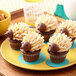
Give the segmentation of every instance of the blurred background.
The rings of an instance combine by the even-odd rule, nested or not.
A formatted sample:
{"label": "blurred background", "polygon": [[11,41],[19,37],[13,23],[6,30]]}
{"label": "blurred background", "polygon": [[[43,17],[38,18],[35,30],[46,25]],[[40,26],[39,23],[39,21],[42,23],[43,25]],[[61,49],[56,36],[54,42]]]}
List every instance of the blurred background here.
{"label": "blurred background", "polygon": [[[24,0],[0,0],[0,9],[4,10],[8,12],[10,12],[20,9],[24,7]],[[44,0],[44,7],[45,11],[46,11],[53,14],[56,8],[57,2],[59,4],[63,4],[63,0]]]}

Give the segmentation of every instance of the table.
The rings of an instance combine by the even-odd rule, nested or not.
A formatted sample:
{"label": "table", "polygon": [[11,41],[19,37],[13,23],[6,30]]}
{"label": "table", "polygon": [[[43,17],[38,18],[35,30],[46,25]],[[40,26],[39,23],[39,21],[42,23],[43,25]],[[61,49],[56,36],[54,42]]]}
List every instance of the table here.
{"label": "table", "polygon": [[[54,70],[54,71],[32,71],[32,70],[22,69],[22,68],[17,67],[7,62],[7,61],[6,61],[2,57],[0,53],[0,71],[3,75],[0,74],[0,76],[6,75],[6,76],[76,76],[76,64],[72,66],[63,69],[60,69],[60,70]],[[22,9],[15,12],[12,12],[12,22],[15,23],[17,21],[21,20],[24,21],[24,19],[22,15],[24,14],[22,13]],[[5,37],[0,37],[0,45],[5,38]],[[64,20],[58,17],[58,18],[60,21],[63,21]],[[20,18],[17,18],[18,16],[20,16]],[[18,15],[19,12],[19,15]],[[17,14],[15,15],[15,14]],[[16,18],[16,19],[15,18]],[[14,19],[15,19],[15,20]],[[3,39],[3,40],[2,40]]]}

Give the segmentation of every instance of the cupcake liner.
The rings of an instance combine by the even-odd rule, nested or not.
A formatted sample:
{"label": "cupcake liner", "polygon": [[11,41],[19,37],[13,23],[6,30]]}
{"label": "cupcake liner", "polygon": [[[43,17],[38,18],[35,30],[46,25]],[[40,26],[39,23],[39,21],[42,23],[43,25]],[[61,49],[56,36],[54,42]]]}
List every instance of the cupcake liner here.
{"label": "cupcake liner", "polygon": [[22,51],[23,59],[28,62],[32,62],[38,60],[40,53],[41,49],[37,50],[33,52],[29,51],[25,51],[22,49],[20,49],[21,53]]}
{"label": "cupcake liner", "polygon": [[19,41],[8,38],[8,39],[10,43],[11,48],[15,50],[20,50],[21,45],[21,41]]}
{"label": "cupcake liner", "polygon": [[22,52],[23,58],[24,60],[28,62],[32,62],[38,60],[39,56],[40,53],[34,54],[31,55],[26,53],[24,55]]}
{"label": "cupcake liner", "polygon": [[69,51],[69,50],[62,52],[50,52],[48,48],[48,54],[49,52],[51,62],[55,63],[59,63],[64,62],[65,59],[67,54]]}
{"label": "cupcake liner", "polygon": [[50,53],[50,60],[54,63],[59,63],[64,62],[65,59],[67,54],[63,55],[58,55],[60,56],[56,55],[58,56],[54,55],[51,55]]}

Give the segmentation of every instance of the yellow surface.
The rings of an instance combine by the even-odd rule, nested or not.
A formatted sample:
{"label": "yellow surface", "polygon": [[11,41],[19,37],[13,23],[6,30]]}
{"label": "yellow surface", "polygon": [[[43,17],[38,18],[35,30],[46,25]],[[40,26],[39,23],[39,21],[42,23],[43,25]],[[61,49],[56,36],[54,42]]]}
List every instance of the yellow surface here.
{"label": "yellow surface", "polygon": [[40,2],[44,0],[23,0],[26,2],[31,2],[35,3],[36,2]]}
{"label": "yellow surface", "polygon": [[8,13],[2,10],[0,10],[0,13],[4,13],[7,17],[7,18],[1,21],[0,22],[0,36],[4,33],[5,33],[8,28],[10,23],[11,17],[10,13]]}
{"label": "yellow surface", "polygon": [[[3,43],[1,47],[1,53],[4,59],[8,61],[10,63],[16,66],[27,69],[36,70],[43,70],[41,71],[46,70],[54,70],[63,68],[68,67],[74,64],[76,64],[76,48],[69,51],[69,53],[67,55],[68,61],[69,59],[69,64],[65,66],[59,67],[51,67],[47,65],[46,66],[46,61],[49,56],[48,52],[47,54],[47,49],[48,47],[46,43],[45,45],[42,49],[42,51],[45,55],[46,53],[46,57],[47,56],[45,61],[39,64],[34,65],[30,65],[24,64],[18,61],[18,56],[22,53],[20,51],[16,51],[10,48],[10,46],[8,40],[6,39]],[[6,44],[7,44],[7,45],[6,46]]]}
{"label": "yellow surface", "polygon": [[25,22],[27,24],[33,26],[35,25],[35,23],[31,23]]}

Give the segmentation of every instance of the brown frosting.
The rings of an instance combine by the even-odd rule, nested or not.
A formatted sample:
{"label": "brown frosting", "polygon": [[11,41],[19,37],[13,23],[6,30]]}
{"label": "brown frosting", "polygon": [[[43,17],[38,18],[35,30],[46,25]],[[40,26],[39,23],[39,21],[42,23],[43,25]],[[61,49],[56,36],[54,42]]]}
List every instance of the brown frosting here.
{"label": "brown frosting", "polygon": [[13,31],[12,30],[9,30],[4,34],[6,37],[13,38]]}
{"label": "brown frosting", "polygon": [[11,39],[13,38],[8,38],[9,42],[12,43],[20,43],[21,45],[21,41],[15,40]]}
{"label": "brown frosting", "polygon": [[36,32],[40,34],[46,34],[47,35],[52,34],[57,30],[52,30],[49,32],[40,32],[40,31],[36,29]]}
{"label": "brown frosting", "polygon": [[62,28],[61,30],[60,28],[60,33],[65,33],[68,37],[69,33],[70,32],[66,29],[68,28]]}
{"label": "brown frosting", "polygon": [[73,40],[70,40],[73,42],[76,38],[75,37],[71,39]]}
{"label": "brown frosting", "polygon": [[67,54],[69,51],[69,50],[62,52],[53,52],[49,51],[49,50],[48,48],[48,53],[50,53],[52,55],[59,56]]}
{"label": "brown frosting", "polygon": [[46,25],[44,23],[40,23],[40,25],[39,23],[37,29],[41,32],[45,32],[46,28]]}
{"label": "brown frosting", "polygon": [[31,47],[31,44],[28,42],[26,42],[22,44],[21,49],[23,49],[25,51],[30,51]]}
{"label": "brown frosting", "polygon": [[50,46],[49,44],[49,51],[51,52],[55,52],[59,51],[59,47],[54,43],[53,42]]}

